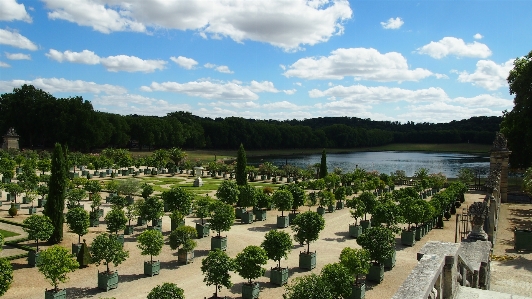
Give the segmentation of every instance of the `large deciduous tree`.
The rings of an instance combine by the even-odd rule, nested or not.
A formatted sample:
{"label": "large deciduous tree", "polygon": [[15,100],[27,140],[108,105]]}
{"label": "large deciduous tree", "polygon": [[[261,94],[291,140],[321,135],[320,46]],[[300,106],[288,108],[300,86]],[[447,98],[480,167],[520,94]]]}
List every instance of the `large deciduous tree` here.
{"label": "large deciduous tree", "polygon": [[45,206],[44,214],[50,218],[54,227],[54,231],[50,237],[49,242],[56,244],[60,243],[63,238],[63,211],[65,204],[65,199],[66,177],[67,179],[65,157],[63,153],[63,149],[59,143],[56,142],[52,156],[52,160],[51,175],[49,185],[48,183],[49,189],[48,199]]}
{"label": "large deciduous tree", "polygon": [[513,167],[527,167],[532,166],[532,50],[525,57],[517,58],[514,62],[514,68],[511,70],[507,79],[511,95],[515,95],[514,100],[514,106],[511,112],[504,111],[504,116],[501,125],[501,132],[505,135],[508,140],[508,146],[512,153],[510,157],[510,161]]}

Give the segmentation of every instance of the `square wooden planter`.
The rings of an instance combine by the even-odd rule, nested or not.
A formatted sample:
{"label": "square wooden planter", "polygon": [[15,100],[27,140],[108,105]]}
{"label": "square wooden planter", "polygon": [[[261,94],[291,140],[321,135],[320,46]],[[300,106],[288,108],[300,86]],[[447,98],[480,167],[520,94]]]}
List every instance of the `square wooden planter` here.
{"label": "square wooden planter", "polygon": [[392,256],[386,259],[384,263],[384,268],[388,270],[390,270],[395,266],[396,260],[396,252],[394,249]]}
{"label": "square wooden planter", "polygon": [[361,227],[362,225],[363,232],[369,228],[371,228],[371,220],[361,220],[360,223]]}
{"label": "square wooden planter", "polygon": [[179,227],[182,226],[186,225],[185,224],[185,220],[182,221],[178,223],[176,220],[172,219],[171,220],[171,231],[173,231]]}
{"label": "square wooden planter", "polygon": [[246,209],[241,207],[236,207],[235,210],[235,215],[236,219],[240,219],[242,218],[242,214],[246,212]]}
{"label": "square wooden planter", "polygon": [[208,223],[206,223],[203,225],[196,223],[196,229],[198,238],[202,238],[207,237],[210,235],[210,224]]}
{"label": "square wooden planter", "polygon": [[289,226],[289,220],[288,216],[277,216],[277,228],[285,228]]}
{"label": "square wooden planter", "polygon": [[382,264],[372,264],[370,268],[369,272],[366,276],[366,280],[372,282],[378,283],[382,282],[384,275],[384,265]]}
{"label": "square wooden planter", "polygon": [[404,245],[409,246],[413,246],[416,242],[415,235],[415,231],[411,230],[405,230],[407,231],[402,231],[401,236],[401,244]]}
{"label": "square wooden planter", "polygon": [[353,238],[357,238],[361,235],[363,230],[361,225],[349,225],[349,236]]}
{"label": "square wooden planter", "polygon": [[422,228],[420,227],[416,227],[415,230],[415,239],[416,241],[420,241],[423,236]]}
{"label": "square wooden planter", "polygon": [[28,253],[28,259],[27,257],[28,265],[31,267],[36,267],[36,266],[40,259],[40,252],[37,252],[33,250],[30,250]]}
{"label": "square wooden planter", "polygon": [[334,205],[330,205],[327,207],[327,211],[330,213],[333,213],[335,211],[335,207]]}
{"label": "square wooden planter", "polygon": [[72,243],[72,255],[76,257],[77,257],[81,249],[82,245],[82,243],[76,243],[78,244]]}
{"label": "square wooden planter", "polygon": [[45,299],[66,299],[66,289],[63,289],[56,292],[52,289],[53,290],[46,290],[45,293]]}
{"label": "square wooden planter", "polygon": [[179,249],[178,252],[178,262],[180,262],[186,264],[193,262],[194,256],[194,250],[188,252],[182,249]]}
{"label": "square wooden planter", "polygon": [[316,252],[308,252],[310,253],[304,252],[300,252],[299,259],[299,268],[303,269],[310,270],[314,269],[316,266]]}
{"label": "square wooden planter", "polygon": [[250,284],[247,283],[244,283],[242,286],[242,298],[245,299],[254,299],[259,298],[260,289],[258,281]]}
{"label": "square wooden planter", "polygon": [[115,272],[98,272],[98,288],[105,291],[110,291],[108,290],[113,289],[117,288],[118,284],[118,271],[113,271]]}
{"label": "square wooden planter", "polygon": [[245,212],[241,214],[241,223],[244,224],[249,224],[253,223],[254,215],[252,212]]}
{"label": "square wooden planter", "polygon": [[144,261],[144,274],[147,276],[153,277],[154,275],[158,275],[160,272],[160,261],[154,261],[152,262],[148,261]]}
{"label": "square wooden planter", "polygon": [[146,220],[141,218],[140,216],[138,219],[137,217],[137,226],[143,226],[147,224],[147,221]]}
{"label": "square wooden planter", "polygon": [[519,250],[532,250],[532,230],[520,230],[516,229],[515,231],[514,229],[514,249],[518,251]]}
{"label": "square wooden planter", "polygon": [[132,235],[134,232],[134,228],[133,226],[129,226],[129,225],[125,227],[124,231],[124,235]]}
{"label": "square wooden planter", "polygon": [[318,206],[317,211],[318,214],[323,216],[325,213],[325,208],[323,207],[319,207]]}
{"label": "square wooden planter", "polygon": [[341,210],[344,209],[345,205],[345,202],[343,201],[337,201],[336,204],[336,208],[337,210]]}
{"label": "square wooden planter", "polygon": [[363,283],[361,283],[357,285],[352,285],[352,290],[351,295],[346,299],[364,299],[365,297],[365,284]]}
{"label": "square wooden planter", "polygon": [[220,250],[225,251],[227,248],[227,237],[223,237],[213,236],[215,237],[211,237],[211,250],[219,249]]}
{"label": "square wooden planter", "polygon": [[300,214],[298,213],[289,213],[288,217],[289,219],[289,225],[291,225],[296,217],[298,217],[296,216]]}
{"label": "square wooden planter", "polygon": [[122,246],[123,248],[124,244],[124,235],[122,234],[117,234],[116,236],[117,240]]}
{"label": "square wooden planter", "polygon": [[270,283],[280,286],[287,284],[288,280],[288,268],[271,268],[270,277]]}
{"label": "square wooden planter", "polygon": [[90,218],[89,220],[91,228],[92,227],[99,227],[99,221],[100,223],[99,219],[95,218],[97,219],[93,218]]}
{"label": "square wooden planter", "polygon": [[35,207],[29,207],[28,210],[28,214],[31,215],[36,214],[37,212],[37,208]]}
{"label": "square wooden planter", "polygon": [[266,221],[267,211],[264,209],[259,209],[254,211],[255,219],[255,221]]}

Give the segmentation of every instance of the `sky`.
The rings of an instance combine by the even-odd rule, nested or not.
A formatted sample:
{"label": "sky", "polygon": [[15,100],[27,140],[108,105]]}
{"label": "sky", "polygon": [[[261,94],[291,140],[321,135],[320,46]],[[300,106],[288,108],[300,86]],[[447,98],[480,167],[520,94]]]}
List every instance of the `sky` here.
{"label": "sky", "polygon": [[131,114],[163,116],[173,111],[187,111],[199,116],[212,118],[234,116],[258,119],[302,119],[333,116],[344,116],[403,122],[446,122],[478,116],[502,116],[502,110],[512,110],[513,102],[506,80],[515,59],[532,51],[532,1],[492,0],[477,1],[429,0],[408,1],[356,0],[52,0],[0,0],[0,93],[9,93],[23,84],[31,84],[59,98],[81,96],[92,103],[95,110],[126,115]]}

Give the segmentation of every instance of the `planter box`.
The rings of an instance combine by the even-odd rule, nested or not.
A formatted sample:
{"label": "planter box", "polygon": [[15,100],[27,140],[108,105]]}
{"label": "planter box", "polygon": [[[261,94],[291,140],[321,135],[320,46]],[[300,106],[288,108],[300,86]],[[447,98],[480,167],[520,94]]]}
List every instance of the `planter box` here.
{"label": "planter box", "polygon": [[371,228],[371,220],[361,220],[360,223],[361,227],[362,225],[363,233],[366,229]]}
{"label": "planter box", "polygon": [[271,268],[270,277],[270,283],[280,286],[287,284],[288,280],[288,268]]}
{"label": "planter box", "polygon": [[253,223],[254,215],[252,212],[245,212],[241,214],[241,223],[244,224],[249,224]]}
{"label": "planter box", "polygon": [[349,236],[353,238],[357,238],[361,235],[363,230],[361,225],[349,225]]}
{"label": "planter box", "polygon": [[128,195],[125,197],[125,198],[128,204],[130,205],[134,204],[134,198],[132,196]]}
{"label": "planter box", "polygon": [[366,276],[366,280],[372,282],[378,283],[382,282],[384,275],[384,265],[382,264],[376,264],[378,265],[372,264],[370,268],[369,272]]}
{"label": "planter box", "polygon": [[225,251],[227,248],[227,237],[222,237],[214,236],[216,237],[211,237],[211,250],[219,249],[223,251]]}
{"label": "planter box", "polygon": [[514,249],[517,250],[532,250],[532,230],[520,230],[516,229],[515,231],[514,229]]}
{"label": "planter box", "polygon": [[206,223],[203,225],[196,223],[196,229],[198,238],[208,237],[210,234],[210,224],[208,223]]}
{"label": "planter box", "polygon": [[158,219],[156,219],[152,220],[152,224],[153,226],[157,226],[162,227],[162,218]]}
{"label": "planter box", "polygon": [[144,264],[144,274],[147,276],[153,277],[154,275],[158,275],[160,271],[160,261],[155,261],[151,262],[149,261],[145,261]]}
{"label": "planter box", "polygon": [[267,218],[267,211],[264,209],[258,209],[260,210],[255,210],[254,213],[255,217],[255,221],[265,221]]}
{"label": "planter box", "polygon": [[30,199],[28,197],[24,196],[22,200],[22,203],[25,204],[29,204],[30,203]]}
{"label": "planter box", "polygon": [[107,174],[104,172],[100,172],[99,175],[100,178],[105,178]]}
{"label": "planter box", "polygon": [[177,223],[175,220],[171,219],[171,231],[173,231],[179,227],[182,226],[186,225],[185,224],[185,220],[181,221],[182,222]]}
{"label": "planter box", "polygon": [[178,262],[184,263],[187,264],[191,262],[193,262],[194,256],[194,250],[188,252],[182,249],[179,249],[178,252]]}
{"label": "planter box", "polygon": [[21,204],[19,203],[12,203],[12,207],[13,205],[19,212],[21,208]]}
{"label": "planter box", "polygon": [[293,225],[292,224],[294,220],[297,216],[298,215],[300,214],[298,213],[291,213],[288,215],[289,217],[288,216],[289,220],[289,225]]}
{"label": "planter box", "polygon": [[10,183],[11,181],[11,179],[6,177],[3,177],[2,179],[2,183]]}
{"label": "planter box", "polygon": [[162,228],[159,226],[148,226],[147,229],[150,230],[156,230],[162,233]]}
{"label": "planter box", "polygon": [[415,232],[415,239],[416,241],[420,241],[423,236],[421,227],[416,227]]}
{"label": "planter box", "polygon": [[123,248],[124,244],[124,235],[122,234],[117,234],[116,236],[117,240],[122,246]]}
{"label": "planter box", "polygon": [[396,260],[396,252],[394,249],[392,256],[386,259],[384,263],[384,268],[390,270],[395,266]]}
{"label": "planter box", "polygon": [[325,208],[323,207],[319,207],[318,206],[317,211],[318,214],[323,216],[325,213]]}
{"label": "planter box", "polygon": [[365,297],[365,284],[363,283],[361,283],[357,285],[352,285],[352,290],[351,295],[346,299],[364,299]]}
{"label": "planter box", "polygon": [[289,217],[287,216],[277,216],[277,228],[285,228],[289,226]]}
{"label": "planter box", "polygon": [[242,215],[242,214],[246,212],[246,209],[241,207],[236,207],[235,210],[235,215],[236,219],[241,219]]}
{"label": "planter box", "polygon": [[259,283],[257,282],[255,282],[251,284],[245,283],[242,286],[242,298],[245,299],[254,299],[259,298],[260,289],[259,287]]}
{"label": "planter box", "polygon": [[125,227],[124,231],[124,235],[132,235],[134,232],[134,228],[133,226],[129,226],[129,225]]}
{"label": "planter box", "polygon": [[333,205],[329,205],[327,209],[329,213],[333,213],[335,210],[335,206]]}
{"label": "planter box", "polygon": [[339,210],[343,209],[345,206],[345,202],[343,201],[337,201],[336,204],[336,209]]}
{"label": "planter box", "polygon": [[45,293],[45,299],[66,299],[66,289],[63,289],[56,292],[53,290],[46,290]]}
{"label": "planter box", "polygon": [[31,215],[36,214],[37,212],[37,208],[35,207],[29,207],[28,210],[28,214]]}
{"label": "planter box", "polygon": [[413,246],[416,242],[415,235],[415,231],[411,230],[409,231],[402,231],[401,236],[401,244],[404,245],[409,246]]}
{"label": "planter box", "polygon": [[31,267],[36,267],[37,263],[39,262],[40,256],[40,252],[35,252],[34,250],[30,250],[28,253],[28,259],[27,257],[28,263],[28,265]]}
{"label": "planter box", "polygon": [[299,257],[299,268],[304,269],[311,270],[315,268],[316,266],[316,252],[309,252],[311,253],[304,252],[300,252]]}
{"label": "planter box", "polygon": [[77,257],[81,249],[82,245],[82,243],[72,243],[72,255],[76,257]]}
{"label": "planter box", "polygon": [[119,272],[115,271],[110,273],[106,272],[98,272],[98,288],[105,291],[109,291],[111,289],[117,288],[118,284],[118,273]]}
{"label": "planter box", "polygon": [[90,224],[90,227],[99,227],[99,221],[100,223],[99,219],[90,218],[89,220]]}
{"label": "planter box", "polygon": [[143,226],[147,224],[147,221],[146,220],[141,218],[140,216],[138,219],[137,217],[137,226]]}

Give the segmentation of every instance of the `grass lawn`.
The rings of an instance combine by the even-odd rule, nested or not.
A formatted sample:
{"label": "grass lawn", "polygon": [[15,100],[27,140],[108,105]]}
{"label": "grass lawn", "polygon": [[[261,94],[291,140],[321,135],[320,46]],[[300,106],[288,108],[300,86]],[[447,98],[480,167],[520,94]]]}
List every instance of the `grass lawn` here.
{"label": "grass lawn", "polygon": [[10,237],[17,236],[20,234],[13,232],[9,231],[0,229],[0,234],[5,238]]}

